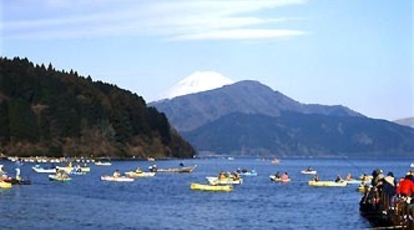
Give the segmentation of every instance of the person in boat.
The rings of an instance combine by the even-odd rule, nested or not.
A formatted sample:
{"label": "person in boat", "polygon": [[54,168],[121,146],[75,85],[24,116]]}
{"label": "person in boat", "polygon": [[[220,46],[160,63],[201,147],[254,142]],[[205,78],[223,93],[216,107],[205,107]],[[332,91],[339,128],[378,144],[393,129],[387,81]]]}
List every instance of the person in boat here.
{"label": "person in boat", "polygon": [[19,168],[14,169],[16,170],[16,174],[15,178],[19,183],[21,181],[20,170]]}
{"label": "person in boat", "polygon": [[342,182],[343,180],[341,176],[339,175],[337,175],[335,179],[335,182],[339,183],[337,182]]}
{"label": "person in boat", "polygon": [[317,182],[319,181],[319,177],[316,173],[313,178],[314,181]]}
{"label": "person in boat", "polygon": [[309,166],[306,171],[311,172],[309,171],[313,171],[313,168],[310,166]]}
{"label": "person in boat", "polygon": [[179,166],[182,167],[184,167],[184,163],[180,162]]}
{"label": "person in boat", "polygon": [[6,176],[6,173],[3,169],[4,165],[0,165],[0,175],[1,177]]}
{"label": "person in boat", "polygon": [[224,172],[222,171],[221,171],[218,176],[218,179],[221,180],[226,179],[226,176]]}
{"label": "person in boat", "polygon": [[361,178],[362,181],[366,181],[365,182],[370,180],[370,177],[365,173],[364,173]]}
{"label": "person in boat", "polygon": [[277,171],[274,176],[276,179],[279,179],[281,176],[279,171]]}
{"label": "person in boat", "polygon": [[75,167],[75,172],[81,172],[81,168],[80,164],[77,164]]}
{"label": "person in boat", "polygon": [[157,167],[154,163],[154,165],[150,166],[149,167],[150,172],[157,172]]}
{"label": "person in boat", "polygon": [[281,180],[288,180],[289,178],[289,176],[287,172],[283,172],[285,173],[282,173],[281,177],[280,175]]}
{"label": "person in boat", "polygon": [[353,180],[351,173],[348,173],[346,177],[345,178],[346,181],[350,181]]}
{"label": "person in boat", "polygon": [[63,178],[63,173],[62,175],[61,169],[60,171],[57,167],[56,170],[55,174],[56,178]]}
{"label": "person in boat", "polygon": [[232,177],[234,181],[235,179],[235,181],[240,179],[240,177],[239,172],[238,174],[235,170],[235,172],[233,172]]}
{"label": "person in boat", "polygon": [[382,179],[384,178],[383,171],[380,169],[375,169],[372,173],[372,177],[373,177],[371,181],[371,185],[373,186],[380,187],[382,186]]}
{"label": "person in boat", "polygon": [[137,167],[135,171],[135,173],[140,174],[138,173],[142,173],[142,171],[140,167]]}
{"label": "person in boat", "polygon": [[386,176],[382,179],[382,191],[384,195],[388,196],[388,200],[392,202],[391,203],[393,206],[393,201],[392,196],[393,198],[396,193],[396,188],[397,182],[394,176],[393,172],[388,172]]}
{"label": "person in boat", "polygon": [[118,169],[114,171],[116,172],[113,173],[113,177],[117,178],[120,177],[121,177],[121,175]]}
{"label": "person in boat", "polygon": [[403,180],[399,183],[396,189],[396,194],[405,197],[409,197],[413,195],[414,195],[414,182],[412,181],[413,177],[412,175],[406,175]]}

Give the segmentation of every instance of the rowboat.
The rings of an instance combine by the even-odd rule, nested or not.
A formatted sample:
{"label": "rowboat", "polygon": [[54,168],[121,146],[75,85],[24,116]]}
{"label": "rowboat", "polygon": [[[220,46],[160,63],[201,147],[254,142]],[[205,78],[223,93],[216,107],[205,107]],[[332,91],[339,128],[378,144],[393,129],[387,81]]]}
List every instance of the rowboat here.
{"label": "rowboat", "polygon": [[245,171],[241,170],[242,171],[237,170],[237,173],[238,171],[239,175],[244,176],[256,176],[258,175],[256,171],[254,170],[249,171]]}
{"label": "rowboat", "polygon": [[69,177],[58,177],[55,175],[49,175],[48,178],[49,176],[49,180],[64,182],[70,181],[73,179]]}
{"label": "rowboat", "polygon": [[101,176],[101,180],[105,181],[122,182],[133,182],[134,180],[134,178],[124,176],[116,177],[106,175],[102,175],[104,176]]}
{"label": "rowboat", "polygon": [[141,172],[127,171],[129,172],[125,172],[125,175],[129,177],[152,177],[156,175],[156,173],[154,172]]}
{"label": "rowboat", "polygon": [[110,166],[113,164],[111,162],[107,161],[96,161],[93,163],[97,166]]}
{"label": "rowboat", "polygon": [[[61,167],[63,166],[58,166],[55,168],[59,168],[57,169],[62,170],[68,173],[70,173],[72,171],[77,171],[77,168],[72,166],[67,166]],[[81,172],[90,172],[90,167],[85,166],[81,166],[83,167],[80,167]]]}
{"label": "rowboat", "polygon": [[289,182],[292,180],[289,178],[285,179],[277,178],[273,175],[268,176],[271,178],[269,179],[275,182]]}
{"label": "rowboat", "polygon": [[4,189],[9,188],[13,187],[12,186],[12,184],[7,182],[1,181],[0,182],[0,188]]}
{"label": "rowboat", "polygon": [[208,185],[196,183],[191,183],[190,185],[190,189],[193,190],[210,191],[222,191],[229,192],[233,190],[233,186],[229,185]]}
{"label": "rowboat", "polygon": [[163,172],[180,173],[191,173],[197,166],[198,165],[195,165],[191,166],[185,166],[177,168],[168,168],[164,169],[162,168],[158,169],[155,167],[150,167],[150,171],[153,172]]}
{"label": "rowboat", "polygon": [[32,167],[33,170],[38,173],[56,173],[56,167],[52,168],[44,168],[39,166],[41,165],[36,165]]}
{"label": "rowboat", "polygon": [[308,181],[308,183],[310,186],[325,187],[343,187],[347,185],[347,182],[345,181],[336,182],[334,181],[317,181],[312,180]]}
{"label": "rowboat", "polygon": [[302,170],[301,173],[304,174],[309,175],[313,175],[317,174],[317,171],[315,170]]}
{"label": "rowboat", "polygon": [[31,181],[27,179],[18,179],[10,177],[2,179],[5,180],[3,181],[9,183],[13,185],[30,185],[31,183]]}
{"label": "rowboat", "polygon": [[276,164],[280,163],[280,160],[276,158],[274,158],[271,162],[272,164]]}
{"label": "rowboat", "polygon": [[217,177],[206,177],[210,185],[233,185],[242,184],[243,180],[242,178],[236,179],[231,177],[222,179],[220,179]]}
{"label": "rowboat", "polygon": [[68,174],[73,175],[79,175],[77,176],[81,175],[85,175],[88,173],[81,171],[72,171],[74,170],[67,172]]}
{"label": "rowboat", "polygon": [[362,181],[361,180],[357,180],[354,179],[350,180],[344,180],[348,183],[346,184],[361,184]]}

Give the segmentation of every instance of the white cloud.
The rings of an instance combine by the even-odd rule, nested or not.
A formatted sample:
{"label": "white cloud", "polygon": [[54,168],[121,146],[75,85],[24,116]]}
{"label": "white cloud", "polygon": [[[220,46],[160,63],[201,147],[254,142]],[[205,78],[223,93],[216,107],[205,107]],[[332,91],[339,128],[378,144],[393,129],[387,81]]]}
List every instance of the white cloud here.
{"label": "white cloud", "polygon": [[[304,31],[287,29],[281,30],[277,28],[277,24],[284,23],[299,19],[297,17],[265,17],[260,14],[262,10],[270,10],[280,7],[291,5],[304,4],[306,0],[236,0],[204,1],[197,0],[179,1],[134,1],[130,0],[104,1],[104,6],[96,1],[74,1],[71,6],[64,1],[55,1],[45,0],[34,10],[35,5],[28,7],[13,5],[4,18],[4,24],[0,25],[3,35],[7,38],[67,38],[113,36],[140,36],[144,35],[161,36],[165,39],[178,41],[187,40],[252,39],[302,35]],[[31,11],[24,17],[18,17],[13,11]]]}
{"label": "white cloud", "polygon": [[248,39],[273,38],[279,37],[294,36],[302,35],[306,34],[305,32],[296,30],[281,30],[251,29],[239,29],[235,30],[226,30],[212,31],[204,33],[193,34],[187,35],[183,35],[172,38],[173,41],[188,40],[227,40],[244,39]]}

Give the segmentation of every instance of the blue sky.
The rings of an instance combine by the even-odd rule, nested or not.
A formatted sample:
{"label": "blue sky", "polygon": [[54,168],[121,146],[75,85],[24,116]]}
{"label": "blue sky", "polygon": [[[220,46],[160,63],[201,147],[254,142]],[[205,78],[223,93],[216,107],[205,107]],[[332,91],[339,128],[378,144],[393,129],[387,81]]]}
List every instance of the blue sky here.
{"label": "blue sky", "polygon": [[0,2],[1,25],[0,55],[11,58],[17,56],[26,57],[35,63],[52,63],[57,69],[74,70],[85,76],[90,75],[93,79],[115,84],[140,95],[149,103],[164,91],[182,79],[197,71],[216,71],[233,80],[256,80],[300,102],[333,105],[341,104],[370,117],[391,120],[414,116],[413,29],[413,3],[409,0],[262,0],[231,0],[227,1],[171,0],[39,0],[35,1],[16,0]]}

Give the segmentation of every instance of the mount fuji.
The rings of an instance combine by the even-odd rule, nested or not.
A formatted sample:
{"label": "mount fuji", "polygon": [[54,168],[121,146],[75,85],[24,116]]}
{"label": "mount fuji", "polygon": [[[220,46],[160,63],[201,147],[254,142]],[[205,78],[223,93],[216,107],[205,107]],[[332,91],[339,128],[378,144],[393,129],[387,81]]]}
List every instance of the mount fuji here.
{"label": "mount fuji", "polygon": [[219,73],[212,71],[197,71],[177,83],[163,93],[158,97],[158,100],[171,99],[180,96],[206,91],[219,88],[225,85],[229,85],[234,83],[234,81],[230,79],[225,77]]}

